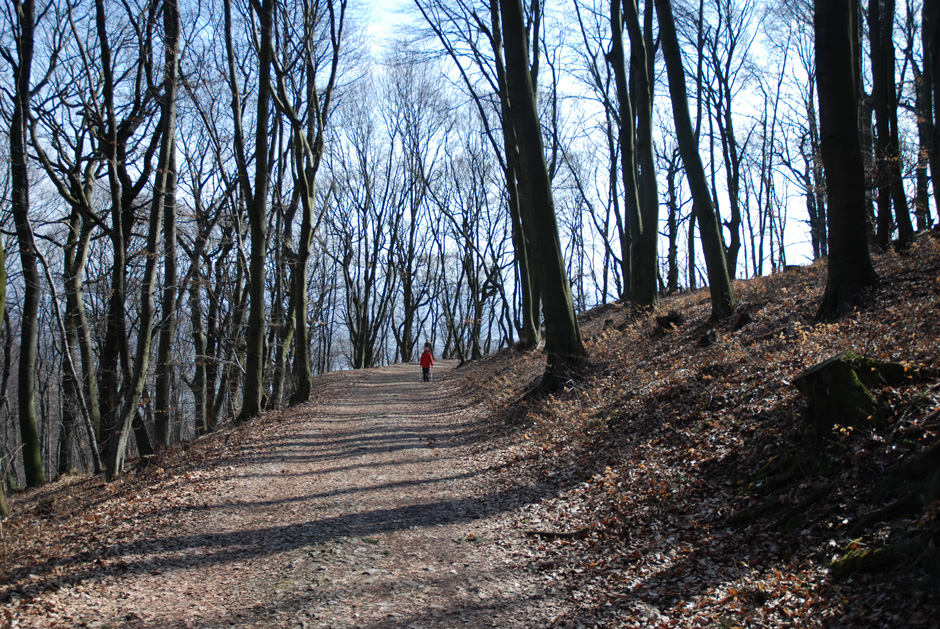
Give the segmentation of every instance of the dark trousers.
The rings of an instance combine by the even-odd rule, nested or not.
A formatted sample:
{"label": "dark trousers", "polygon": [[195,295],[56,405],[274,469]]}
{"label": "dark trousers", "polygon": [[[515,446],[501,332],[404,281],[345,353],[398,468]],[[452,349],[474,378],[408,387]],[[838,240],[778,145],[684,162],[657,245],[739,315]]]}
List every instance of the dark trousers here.
{"label": "dark trousers", "polygon": [[430,381],[430,368],[428,367],[422,367],[423,377],[423,381],[427,382]]}

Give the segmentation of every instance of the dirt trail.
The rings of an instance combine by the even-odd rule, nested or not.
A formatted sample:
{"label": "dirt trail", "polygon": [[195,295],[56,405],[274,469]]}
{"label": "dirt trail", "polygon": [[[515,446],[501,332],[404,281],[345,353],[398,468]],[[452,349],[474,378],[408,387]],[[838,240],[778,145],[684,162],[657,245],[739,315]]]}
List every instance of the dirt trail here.
{"label": "dirt trail", "polygon": [[95,626],[214,627],[547,627],[563,610],[550,588],[551,581],[527,567],[528,545],[517,529],[504,525],[508,513],[523,506],[538,490],[502,479],[490,469],[498,455],[475,439],[479,410],[462,405],[449,361],[435,367],[436,381],[423,383],[417,366],[407,365],[329,375],[321,381],[315,402],[262,423],[239,448],[235,460],[220,461],[202,470],[192,491],[173,496],[172,518],[163,509],[160,535],[109,549],[107,564],[121,568],[103,576],[91,574],[79,585],[65,586],[55,594],[62,618]]}

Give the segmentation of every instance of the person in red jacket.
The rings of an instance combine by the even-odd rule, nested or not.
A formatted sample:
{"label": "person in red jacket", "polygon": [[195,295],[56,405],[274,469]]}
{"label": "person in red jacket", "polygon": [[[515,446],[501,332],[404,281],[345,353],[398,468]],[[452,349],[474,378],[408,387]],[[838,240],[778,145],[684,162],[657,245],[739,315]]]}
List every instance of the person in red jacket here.
{"label": "person in red jacket", "polygon": [[420,364],[422,368],[423,376],[423,380],[426,382],[430,381],[430,370],[434,363],[433,356],[431,352],[431,347],[430,343],[425,343],[424,350],[420,358]]}

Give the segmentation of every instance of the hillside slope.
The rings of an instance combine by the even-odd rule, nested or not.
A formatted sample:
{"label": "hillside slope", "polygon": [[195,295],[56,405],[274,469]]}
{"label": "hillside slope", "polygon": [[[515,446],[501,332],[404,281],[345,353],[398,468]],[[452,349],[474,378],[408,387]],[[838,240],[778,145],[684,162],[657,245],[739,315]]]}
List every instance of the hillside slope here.
{"label": "hillside slope", "polygon": [[[514,455],[505,461],[507,469],[553,480],[559,496],[531,507],[517,517],[517,527],[591,531],[580,540],[544,538],[535,543],[534,565],[552,577],[566,582],[583,618],[596,618],[601,626],[726,627],[750,626],[849,627],[936,626],[940,571],[940,457],[938,453],[940,425],[940,249],[936,235],[925,235],[904,255],[889,253],[875,258],[881,282],[861,298],[856,312],[834,323],[817,324],[812,320],[826,280],[823,263],[736,284],[736,315],[714,327],[708,324],[709,300],[705,291],[666,298],[659,312],[633,320],[616,304],[590,311],[583,320],[593,364],[589,375],[556,397],[526,405],[517,401],[542,368],[539,359],[504,353],[465,369],[492,401],[499,430],[512,432]],[[885,422],[875,430],[839,425],[821,440],[807,422],[807,402],[791,383],[801,372],[844,351],[928,367],[918,382],[870,387]],[[684,321],[677,329],[663,332],[656,319],[671,311]]]}

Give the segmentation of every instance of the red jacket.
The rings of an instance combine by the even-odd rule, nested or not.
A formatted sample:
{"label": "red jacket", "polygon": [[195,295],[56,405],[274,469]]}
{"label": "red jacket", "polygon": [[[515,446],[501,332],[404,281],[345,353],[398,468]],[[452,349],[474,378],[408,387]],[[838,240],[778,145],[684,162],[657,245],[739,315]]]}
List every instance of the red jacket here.
{"label": "red jacket", "polygon": [[430,368],[434,363],[432,354],[429,350],[425,350],[420,358],[420,364],[422,368]]}

